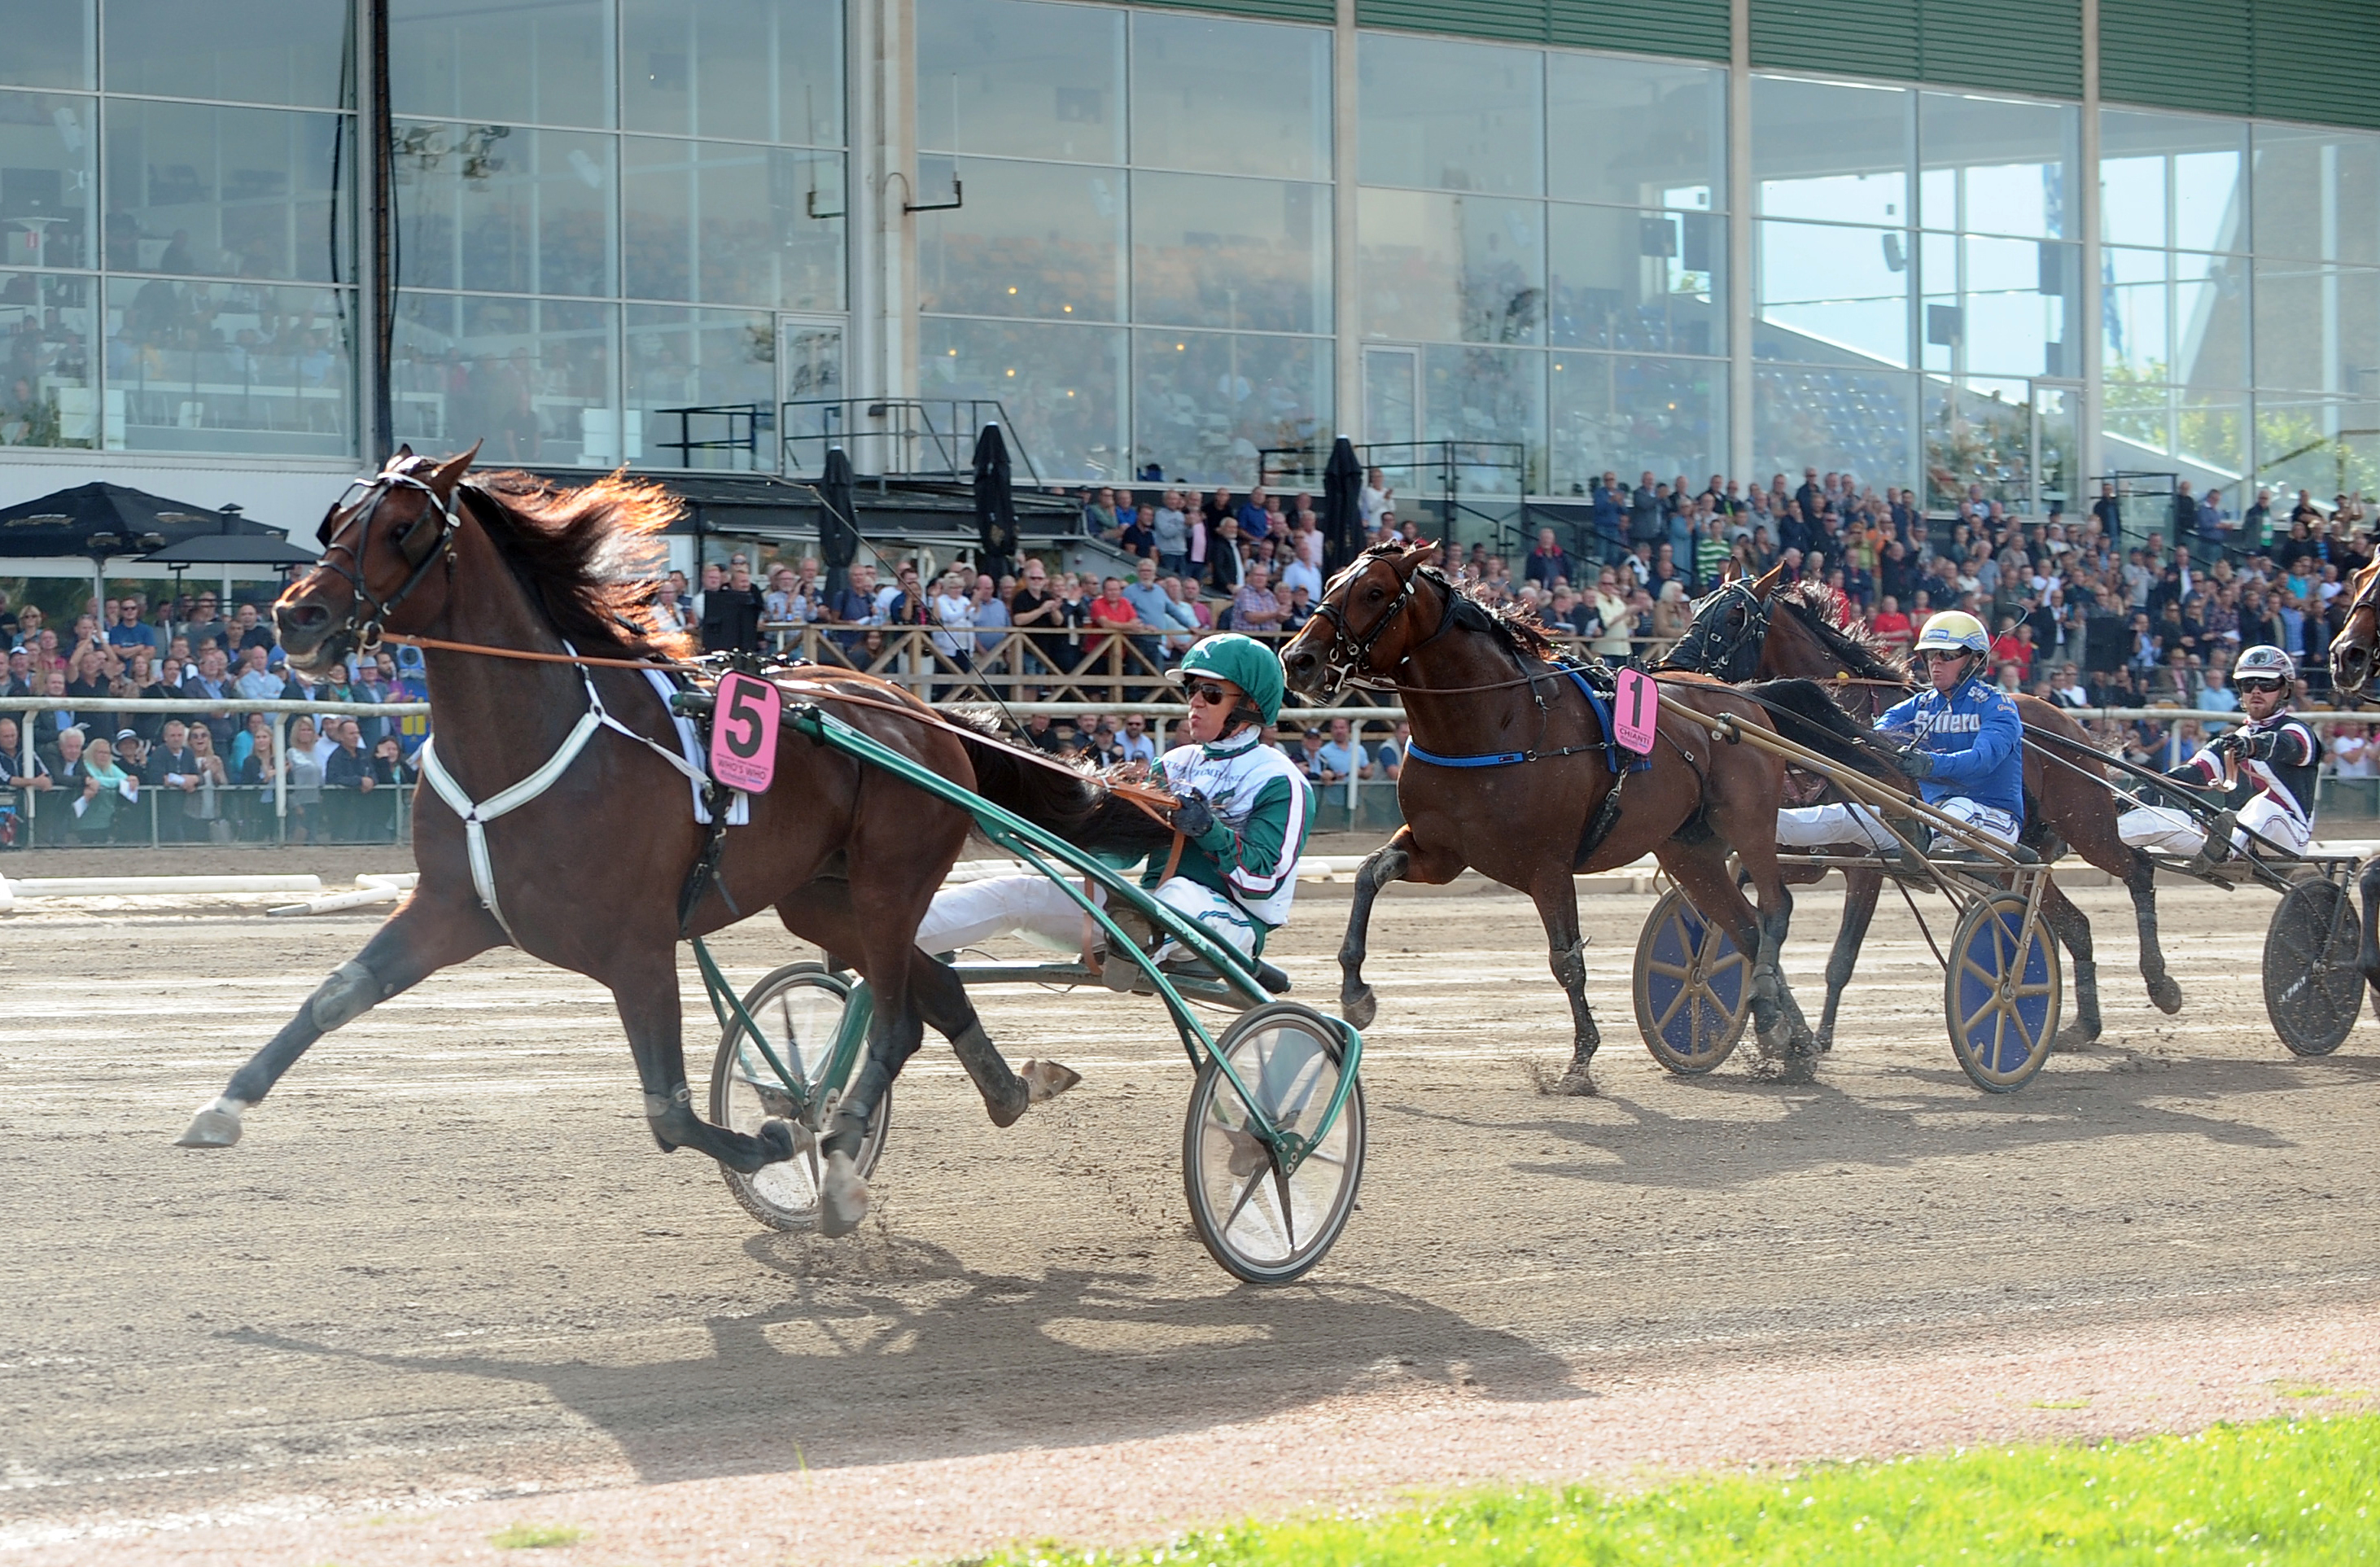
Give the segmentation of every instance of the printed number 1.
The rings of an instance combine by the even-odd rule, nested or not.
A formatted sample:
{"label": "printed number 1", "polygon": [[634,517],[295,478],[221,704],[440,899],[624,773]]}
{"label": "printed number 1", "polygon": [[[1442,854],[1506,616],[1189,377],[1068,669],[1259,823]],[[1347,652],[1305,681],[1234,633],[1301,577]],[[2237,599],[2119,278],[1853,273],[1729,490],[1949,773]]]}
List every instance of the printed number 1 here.
{"label": "printed number 1", "polygon": [[1631,683],[1632,710],[1630,723],[1631,728],[1638,728],[1642,726],[1644,697],[1646,682],[1639,681]]}
{"label": "printed number 1", "polygon": [[754,685],[738,680],[733,683],[728,716],[731,726],[727,740],[730,750],[739,758],[751,759],[759,752],[762,722],[754,698],[759,695]]}

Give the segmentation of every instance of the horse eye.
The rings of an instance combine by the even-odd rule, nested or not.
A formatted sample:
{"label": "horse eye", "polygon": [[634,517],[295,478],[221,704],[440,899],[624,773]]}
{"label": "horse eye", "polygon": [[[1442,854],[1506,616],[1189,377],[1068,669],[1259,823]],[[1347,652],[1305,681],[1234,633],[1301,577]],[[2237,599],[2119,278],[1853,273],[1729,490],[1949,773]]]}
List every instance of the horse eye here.
{"label": "horse eye", "polygon": [[1368,589],[1368,596],[1370,600],[1377,601],[1384,597],[1384,590],[1376,586]]}

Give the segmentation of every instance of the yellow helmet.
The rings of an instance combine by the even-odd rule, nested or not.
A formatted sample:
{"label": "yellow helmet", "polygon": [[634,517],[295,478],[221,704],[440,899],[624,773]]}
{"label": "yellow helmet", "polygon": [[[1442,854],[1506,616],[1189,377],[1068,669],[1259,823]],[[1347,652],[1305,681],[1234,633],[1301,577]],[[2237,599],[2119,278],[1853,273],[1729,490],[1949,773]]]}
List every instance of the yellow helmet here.
{"label": "yellow helmet", "polygon": [[1968,651],[1981,657],[1989,656],[1990,639],[1985,625],[1975,616],[1961,611],[1951,610],[1936,613],[1927,620],[1915,644],[1915,650],[1921,654],[1928,650]]}

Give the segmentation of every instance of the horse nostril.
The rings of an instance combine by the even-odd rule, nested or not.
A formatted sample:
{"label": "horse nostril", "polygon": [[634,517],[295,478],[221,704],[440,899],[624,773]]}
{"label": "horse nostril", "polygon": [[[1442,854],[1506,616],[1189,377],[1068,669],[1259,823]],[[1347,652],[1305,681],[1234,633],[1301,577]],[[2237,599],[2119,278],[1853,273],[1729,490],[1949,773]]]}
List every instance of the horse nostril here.
{"label": "horse nostril", "polygon": [[315,631],[321,629],[329,620],[329,610],[318,604],[302,603],[275,606],[274,617],[284,633]]}

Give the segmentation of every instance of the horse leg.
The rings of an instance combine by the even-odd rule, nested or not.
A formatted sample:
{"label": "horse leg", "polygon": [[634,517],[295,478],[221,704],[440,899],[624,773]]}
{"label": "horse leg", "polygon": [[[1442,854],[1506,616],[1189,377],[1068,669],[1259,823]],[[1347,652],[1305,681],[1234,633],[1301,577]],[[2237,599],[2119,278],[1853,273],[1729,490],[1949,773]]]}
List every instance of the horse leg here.
{"label": "horse leg", "polygon": [[[1764,836],[1758,818],[1765,807],[1738,808],[1732,804],[1711,811],[1719,834],[1662,860],[1705,915],[1722,920],[1740,949],[1754,955],[1750,1000],[1756,1041],[1763,1057],[1785,1060],[1779,1075],[1788,1082],[1812,1081],[1818,1046],[1780,970],[1781,946],[1790,927],[1792,900],[1777,858],[1772,809]],[[1759,899],[1756,915],[1724,865],[1730,843]]]}
{"label": "horse leg", "polygon": [[2359,966],[2372,990],[2376,1008],[2380,1008],[2380,858],[2375,858],[2364,866],[2357,877],[2357,890],[2362,900],[2362,938],[2359,954]]}
{"label": "horse leg", "polygon": [[1002,1129],[1015,1124],[1030,1106],[1058,1096],[1081,1082],[1080,1075],[1054,1062],[1027,1061],[1021,1070],[1013,1070],[987,1033],[956,970],[922,952],[912,962],[912,991],[920,1018],[948,1039],[954,1052],[981,1096],[991,1122]]}
{"label": "horse leg", "polygon": [[1845,870],[1845,901],[1838,935],[1826,969],[1827,995],[1816,1037],[1819,1052],[1830,1051],[1841,997],[1854,971],[1858,952],[1869,930],[1878,901],[1883,878],[1880,871],[1869,869]]}
{"label": "horse leg", "polygon": [[689,1146],[739,1172],[748,1173],[794,1155],[796,1147],[790,1124],[781,1119],[766,1120],[758,1135],[747,1135],[705,1122],[695,1109],[684,1063],[681,1001],[674,941],[643,952],[603,974],[627,1034],[642,1088],[645,1111],[653,1138],[664,1152]]}
{"label": "horse leg", "polygon": [[2160,947],[2155,886],[2155,868],[2146,856],[2135,851],[2122,877],[2134,906],[2139,933],[2140,965],[2152,1002],[2168,1014],[2177,1014],[2183,1004],[2179,984],[2170,977]]}
{"label": "horse leg", "polygon": [[1591,1062],[1600,1044],[1599,1030],[1594,1020],[1585,992],[1585,941],[1580,930],[1575,885],[1569,865],[1560,862],[1530,890],[1548,937],[1550,970],[1570,1002],[1573,1023],[1573,1056],[1554,1091],[1585,1098],[1598,1093],[1591,1075]]}
{"label": "horse leg", "polygon": [[222,1095],[200,1110],[177,1141],[177,1146],[200,1148],[227,1148],[239,1141],[242,1111],[261,1100],[277,1081],[317,1039],[437,971],[505,941],[503,931],[475,899],[442,899],[417,892],[382,925],[358,954],[334,971],[273,1038],[235,1074]]}
{"label": "horse leg", "polygon": [[1368,856],[1355,876],[1349,922],[1339,958],[1342,972],[1341,1012],[1348,1023],[1359,1029],[1369,1026],[1377,1013],[1377,994],[1362,980],[1361,970],[1367,953],[1368,925],[1373,904],[1381,887],[1403,878],[1410,866],[1411,828],[1401,826],[1389,843]]}
{"label": "horse leg", "polygon": [[2043,919],[2072,957],[2073,989],[2076,1004],[2076,1019],[2059,1032],[2055,1043],[2058,1049],[2071,1050],[2095,1041],[2102,1032],[2093,937],[2088,918],[2052,881],[2045,890],[2041,912]]}

